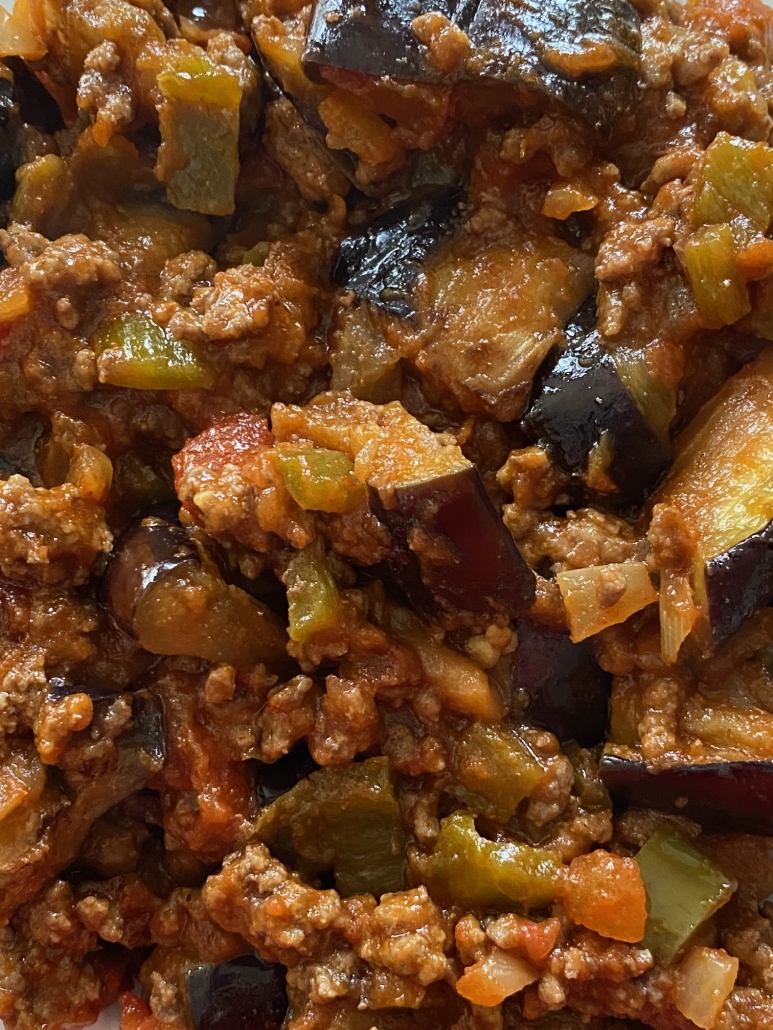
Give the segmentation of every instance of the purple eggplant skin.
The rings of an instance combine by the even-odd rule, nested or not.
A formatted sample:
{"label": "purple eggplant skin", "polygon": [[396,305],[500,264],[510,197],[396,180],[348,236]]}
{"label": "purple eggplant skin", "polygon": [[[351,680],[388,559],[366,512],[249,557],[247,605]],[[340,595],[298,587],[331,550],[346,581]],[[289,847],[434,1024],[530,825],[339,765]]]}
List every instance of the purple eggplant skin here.
{"label": "purple eggplant skin", "polygon": [[393,486],[386,490],[370,489],[371,509],[395,538],[395,547],[390,560],[397,581],[417,608],[430,617],[438,617],[448,629],[482,624],[504,615],[508,620],[523,615],[533,603],[536,583],[534,574],[525,561],[486,492],[476,466],[471,464],[458,472],[422,481]]}
{"label": "purple eggplant skin", "polygon": [[265,807],[286,793],[300,781],[319,768],[312,758],[305,741],[301,741],[274,763],[259,765],[256,772],[256,791],[261,807]]}
{"label": "purple eggplant skin", "polygon": [[608,747],[599,764],[599,776],[616,804],[650,808],[682,815],[699,822],[704,829],[773,836],[773,763],[762,761],[739,761],[702,764],[677,764],[656,773],[649,771],[642,760],[613,754]]}
{"label": "purple eggplant skin", "polygon": [[451,233],[460,219],[461,191],[455,187],[421,191],[373,221],[360,232],[344,239],[341,244],[332,277],[336,284],[355,293],[360,300],[367,301],[400,318],[409,318],[415,314],[412,296],[415,283],[429,254],[446,237]]}
{"label": "purple eggplant skin", "polygon": [[523,420],[523,427],[530,440],[546,445],[559,465],[578,479],[587,466],[589,455],[604,433],[610,434],[613,456],[607,473],[617,488],[614,492],[601,495],[584,488],[596,503],[624,512],[640,509],[647,494],[656,484],[670,464],[670,452],[665,442],[655,433],[617,372],[612,357],[602,345],[596,331],[570,340],[566,347],[554,349],[547,357],[535,379],[530,406]]}
{"label": "purple eggplant skin", "polygon": [[150,587],[172,571],[186,563],[197,564],[200,560],[198,552],[187,531],[180,526],[154,519],[142,522],[123,537],[106,574],[103,590],[105,600],[119,625],[133,636],[135,610],[140,600]]}
{"label": "purple eggplant skin", "polygon": [[319,78],[319,65],[326,65],[377,76],[387,75],[397,79],[426,82],[439,81],[442,77],[439,69],[433,65],[426,47],[420,44],[411,27],[412,22],[418,15],[438,11],[463,29],[469,27],[479,0],[317,0],[307,34],[303,58],[304,69],[311,78]]}
{"label": "purple eggplant skin", "polygon": [[761,530],[735,545],[722,554],[706,562],[704,571],[712,649],[716,648],[736,632],[750,615],[767,605],[773,598],[773,521]]}
{"label": "purple eggplant skin", "polygon": [[515,698],[522,691],[528,695],[528,703],[523,714],[528,723],[549,730],[563,743],[574,739],[581,747],[593,747],[604,740],[608,723],[611,676],[598,665],[590,639],[574,644],[565,632],[522,620],[515,625],[519,644],[513,654],[503,658],[493,672],[494,678],[511,688]]}
{"label": "purple eggplant skin", "polygon": [[194,968],[187,973],[191,1018],[195,1030],[281,1030],[288,1005],[285,984],[285,971],[283,966],[265,963],[255,954],[246,954],[215,965],[207,965]]}
{"label": "purple eggplant skin", "polygon": [[[608,135],[622,112],[631,107],[637,98],[641,44],[640,17],[628,0],[543,0],[539,3],[502,4],[500,0],[481,0],[468,31],[473,51],[467,62],[467,73],[500,80],[532,89],[560,102],[581,116],[602,134]],[[588,42],[607,46],[609,65],[603,72],[578,74]]]}

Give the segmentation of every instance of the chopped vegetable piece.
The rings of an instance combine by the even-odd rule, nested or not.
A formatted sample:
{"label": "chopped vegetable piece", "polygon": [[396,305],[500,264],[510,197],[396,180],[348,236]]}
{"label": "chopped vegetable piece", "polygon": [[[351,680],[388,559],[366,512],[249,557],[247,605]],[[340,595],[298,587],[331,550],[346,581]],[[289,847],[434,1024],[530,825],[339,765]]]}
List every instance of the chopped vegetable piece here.
{"label": "chopped vegetable piece", "polygon": [[698,850],[671,824],[664,821],[635,856],[647,894],[649,913],[643,946],[649,949],[657,961],[668,964],[681,952],[699,926],[729,900],[734,885],[707,857]]}
{"label": "chopped vegetable piece", "polygon": [[368,301],[401,318],[414,316],[413,288],[428,255],[453,229],[457,221],[461,192],[455,188],[431,191],[398,205],[372,222],[357,234],[342,240],[333,274],[334,282],[353,291],[359,299]]}
{"label": "chopped vegetable piece", "polygon": [[288,860],[310,877],[332,868],[337,888],[344,896],[369,892],[376,894],[399,890],[404,886],[405,839],[388,759],[377,757],[340,769],[327,767],[314,772],[262,811],[256,824],[256,835],[280,857]]}
{"label": "chopped vegetable piece", "polygon": [[338,619],[340,602],[338,590],[328,566],[322,542],[319,538],[291,558],[284,576],[289,606],[289,635],[292,641],[304,643],[316,634],[334,627]]}
{"label": "chopped vegetable piece", "polygon": [[699,311],[707,326],[714,328],[733,324],[752,310],[746,283],[737,266],[735,241],[730,225],[708,225],[693,234],[684,246],[684,259]]}
{"label": "chopped vegetable piece", "polygon": [[[605,349],[597,332],[576,334],[565,349],[555,348],[544,362],[535,382],[530,406],[523,422],[532,440],[547,443],[557,462],[567,471],[584,480],[584,486],[600,499],[601,505],[630,509],[641,505],[647,492],[653,487],[667,467],[670,459],[666,425],[664,441],[661,428],[648,419],[618,369],[612,354]],[[590,459],[603,440],[606,452],[603,469],[608,485],[591,475]]]}
{"label": "chopped vegetable piece", "polygon": [[599,766],[599,774],[616,803],[662,810],[694,819],[707,828],[773,836],[773,764],[763,761],[710,762],[701,764],[683,761],[651,771],[635,752],[608,744]]}
{"label": "chopped vegetable piece", "polygon": [[167,197],[175,207],[215,215],[231,214],[234,210],[234,197],[239,168],[238,144],[239,136],[239,114],[242,92],[237,75],[227,68],[213,63],[199,47],[175,55],[173,66],[158,75],[158,84],[165,101],[159,110],[159,125],[162,141],[155,173],[167,186]]}
{"label": "chopped vegetable piece", "polygon": [[647,917],[647,897],[639,868],[633,859],[616,856],[601,849],[573,858],[563,880],[559,897],[571,919],[605,937],[632,943],[640,942],[644,936]]}
{"label": "chopped vegetable piece", "polygon": [[606,627],[620,623],[657,600],[658,595],[650,580],[649,571],[645,563],[634,561],[603,566],[596,566],[559,573],[556,577],[564,604],[573,642],[578,642],[596,634]]}
{"label": "chopped vegetable piece", "polygon": [[755,143],[720,132],[707,149],[701,163],[699,179],[690,215],[693,226],[715,225],[719,223],[730,223],[739,216],[746,218],[757,231],[766,233],[773,218],[773,149],[764,143]]}
{"label": "chopped vegetable piece", "polygon": [[693,947],[680,966],[675,993],[675,1005],[684,1016],[703,1030],[711,1030],[718,1020],[725,1002],[734,987],[739,967],[739,958],[731,957],[725,950],[703,947]]}
{"label": "chopped vegetable piece", "polygon": [[441,831],[431,855],[413,857],[419,874],[436,900],[443,904],[455,904],[464,908],[508,910],[541,906],[554,899],[559,889],[561,861],[553,852],[510,841],[489,841],[477,833],[473,815],[459,811],[441,820]]}
{"label": "chopped vegetable piece", "polygon": [[463,733],[454,750],[452,766],[454,781],[449,790],[470,809],[478,814],[484,814],[504,823],[512,817],[522,800],[530,795],[545,776],[545,770],[531,751],[512,729],[475,722]]}
{"label": "chopped vegetable piece", "polygon": [[0,273],[0,324],[15,321],[30,313],[32,309],[32,298],[28,286],[17,271],[8,269]]}
{"label": "chopped vegetable piece", "polygon": [[485,958],[466,968],[455,986],[458,994],[475,1004],[491,1007],[501,1004],[505,999],[521,991],[525,987],[539,979],[540,972],[523,959],[508,951],[496,947]]}
{"label": "chopped vegetable piece", "polygon": [[199,966],[188,970],[187,979],[191,1018],[195,1030],[281,1030],[288,1005],[285,987],[285,969],[280,965],[266,963],[255,954],[247,954],[213,965]]}
{"label": "chopped vegetable piece", "polygon": [[366,501],[366,491],[364,485],[354,474],[354,465],[348,457],[339,451],[326,449],[293,447],[279,450],[279,468],[286,486],[294,500],[305,510],[316,510],[335,513],[345,513],[353,510]]}
{"label": "chopped vegetable piece", "polygon": [[747,616],[767,604],[773,596],[773,459],[769,444],[773,427],[773,349],[768,349],[725,383],[676,441],[674,466],[652,500],[676,508],[696,535],[693,595],[701,614],[694,632],[705,647],[715,646],[735,632]]}
{"label": "chopped vegetable piece", "polygon": [[113,385],[135,389],[166,390],[210,388],[214,381],[214,370],[192,345],[178,340],[170,333],[145,316],[129,313],[104,320],[92,336],[90,342],[96,352],[100,381]]}

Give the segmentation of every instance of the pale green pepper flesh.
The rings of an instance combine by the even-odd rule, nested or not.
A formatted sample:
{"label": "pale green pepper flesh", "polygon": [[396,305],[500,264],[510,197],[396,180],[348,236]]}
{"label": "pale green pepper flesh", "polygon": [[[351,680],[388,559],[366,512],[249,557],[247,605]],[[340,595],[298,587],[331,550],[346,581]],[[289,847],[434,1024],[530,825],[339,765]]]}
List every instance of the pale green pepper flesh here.
{"label": "pale green pepper flesh", "polygon": [[133,314],[127,314],[102,321],[90,340],[91,344],[97,354],[100,380],[115,386],[148,390],[170,390],[210,388],[214,381],[214,370],[207,360],[192,346],[177,339],[146,316]]}
{"label": "pale green pepper flesh", "polygon": [[289,626],[288,633],[292,641],[304,643],[316,634],[333,627],[339,618],[340,598],[338,589],[329,568],[321,541],[318,539],[292,557],[284,576],[284,582],[287,589]]}
{"label": "pale green pepper flesh", "polygon": [[449,790],[471,810],[506,823],[514,814],[520,803],[532,793],[545,776],[545,770],[528,748],[509,728],[475,721],[464,733],[454,751],[452,767],[455,781]]}
{"label": "pale green pepper flesh", "polygon": [[355,476],[353,462],[340,451],[309,447],[281,451],[278,457],[280,473],[291,496],[304,510],[317,510],[332,513],[345,513],[353,510],[365,502],[366,494],[365,485]]}

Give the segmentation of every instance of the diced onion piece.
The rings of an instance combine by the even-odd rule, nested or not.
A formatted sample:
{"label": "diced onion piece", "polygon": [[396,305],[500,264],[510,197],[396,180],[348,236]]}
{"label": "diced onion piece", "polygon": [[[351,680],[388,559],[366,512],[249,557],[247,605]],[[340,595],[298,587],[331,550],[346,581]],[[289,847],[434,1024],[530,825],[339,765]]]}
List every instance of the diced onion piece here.
{"label": "diced onion piece", "polygon": [[67,481],[80,488],[81,496],[96,503],[101,504],[105,502],[109,493],[113,476],[113,468],[110,459],[96,447],[86,444],[75,444],[68,471]]}
{"label": "diced onion piece", "polygon": [[526,961],[511,953],[495,947],[490,955],[467,968],[456,984],[457,993],[472,1003],[490,1007],[498,1005],[507,998],[519,992],[539,978],[539,972]]}
{"label": "diced onion piece", "polygon": [[703,1030],[709,1030],[716,1024],[726,1000],[734,986],[739,967],[739,960],[723,950],[704,947],[693,947],[680,966],[675,993],[675,1005],[684,1016]]}
{"label": "diced onion piece", "polygon": [[700,613],[695,603],[688,573],[665,570],[661,573],[659,600],[661,640],[661,656],[666,664],[674,664],[677,660],[681,646],[694,627]]}
{"label": "diced onion piece", "polygon": [[26,284],[19,273],[14,270],[6,270],[0,277],[0,324],[15,321],[30,313],[32,309],[32,297]]}
{"label": "diced onion piece", "polygon": [[13,13],[9,15],[5,8],[0,8],[0,57],[17,56],[30,61],[40,60],[47,52],[47,46],[37,33],[33,30],[28,10],[28,3],[17,1]]}
{"label": "diced onion piece", "polygon": [[542,212],[545,216],[564,221],[573,213],[590,210],[598,205],[598,197],[588,188],[568,182],[557,182],[552,185],[548,191],[543,205]]}
{"label": "diced onion piece", "polygon": [[650,580],[647,566],[642,562],[633,561],[592,567],[560,573],[556,576],[566,612],[572,641],[576,643],[599,632],[606,627],[620,623],[656,600],[658,595]]}

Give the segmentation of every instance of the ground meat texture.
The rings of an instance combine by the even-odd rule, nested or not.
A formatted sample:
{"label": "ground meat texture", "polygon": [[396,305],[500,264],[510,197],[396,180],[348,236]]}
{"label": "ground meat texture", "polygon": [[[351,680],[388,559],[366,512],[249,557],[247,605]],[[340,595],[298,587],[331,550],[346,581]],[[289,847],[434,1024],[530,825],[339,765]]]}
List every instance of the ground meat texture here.
{"label": "ground meat texture", "polygon": [[[124,989],[122,1030],[191,1030],[188,972],[256,953],[286,976],[287,1030],[528,1030],[768,1030],[773,1024],[773,853],[762,835],[773,755],[770,450],[751,430],[766,418],[773,287],[773,12],[757,0],[554,0],[540,8],[497,1],[404,8],[392,0],[356,13],[349,0],[320,0],[314,10],[274,0],[208,5],[55,0],[16,11],[2,30],[8,61],[0,73],[0,616],[0,1019],[7,1030],[60,1030],[91,1023]],[[260,609],[276,633],[270,659],[243,666],[216,646],[212,661],[174,653],[175,632],[144,633],[151,613],[165,626],[235,626]],[[652,883],[646,861],[666,841],[723,886],[710,898],[682,890],[689,928],[671,911],[634,942],[609,912],[653,910],[677,873],[667,862]],[[566,391],[566,425],[550,432],[535,417],[563,348],[579,354],[591,335],[616,391]],[[623,509],[616,494],[616,439],[638,412],[668,467]],[[712,482],[694,443],[733,381],[749,388],[738,396],[739,460]],[[599,732],[579,747],[563,700],[583,693],[563,664],[599,674]],[[721,553],[708,554],[699,498],[689,516],[669,484],[689,465],[696,497],[724,499]],[[749,614],[726,640],[714,630],[730,603],[711,588],[719,566]],[[113,593],[111,567],[130,531],[148,545],[124,566],[127,598]],[[702,776],[702,809],[664,785],[693,768]],[[519,584],[504,581],[489,556],[506,552]],[[553,658],[525,651],[549,633]],[[608,870],[600,897],[591,871]]]}

